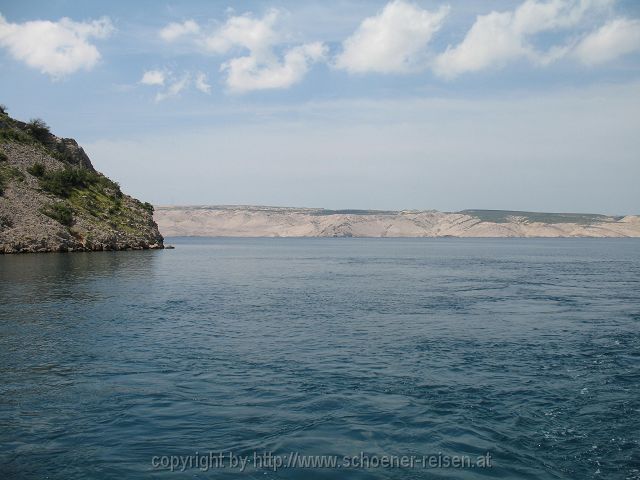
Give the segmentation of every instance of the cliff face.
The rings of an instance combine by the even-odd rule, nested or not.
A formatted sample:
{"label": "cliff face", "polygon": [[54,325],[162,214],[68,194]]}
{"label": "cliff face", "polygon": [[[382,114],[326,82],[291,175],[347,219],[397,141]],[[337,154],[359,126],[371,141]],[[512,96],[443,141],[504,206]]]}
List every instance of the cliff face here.
{"label": "cliff face", "polygon": [[640,216],[619,217],[585,214],[557,214],[524,212],[472,210],[454,213],[431,211],[404,211],[346,210],[334,211],[321,209],[242,206],[178,206],[174,207],[158,207],[154,216],[166,236],[285,237],[640,237]]}
{"label": "cliff face", "polygon": [[57,137],[49,132],[48,127],[41,121],[26,123],[13,119],[0,109],[0,253],[84,251],[163,248],[163,239],[153,218],[153,207],[122,193],[118,184],[96,171],[87,155],[74,139]]}

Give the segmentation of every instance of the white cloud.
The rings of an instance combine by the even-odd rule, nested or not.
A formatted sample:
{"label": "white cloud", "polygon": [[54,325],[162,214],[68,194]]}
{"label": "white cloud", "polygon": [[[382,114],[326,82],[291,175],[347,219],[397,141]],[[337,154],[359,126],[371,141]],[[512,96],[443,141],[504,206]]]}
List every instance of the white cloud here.
{"label": "white cloud", "polygon": [[165,91],[157,93],[155,99],[157,103],[168,98],[175,97],[179,95],[184,89],[188,87],[191,80],[190,74],[186,73],[180,77],[172,82]]}
{"label": "white cloud", "polygon": [[178,23],[174,22],[168,24],[167,26],[160,30],[159,34],[162,39],[168,42],[174,41],[181,37],[192,34],[196,34],[199,33],[200,29],[199,25],[195,21],[191,20],[187,20],[182,23]]}
{"label": "white cloud", "polygon": [[207,77],[205,73],[200,72],[196,75],[195,82],[195,87],[200,91],[206,94],[210,94],[211,90],[211,85],[207,83]]}
{"label": "white cloud", "polygon": [[[465,73],[501,67],[521,59],[539,67],[562,59],[574,59],[586,65],[596,65],[640,49],[640,21],[621,18],[612,18],[614,0],[523,0],[511,10],[478,15],[462,40],[437,53],[430,50],[430,42],[443,25],[450,9],[447,5],[433,11],[425,10],[407,0],[391,0],[375,15],[364,19],[353,33],[342,42],[342,48],[333,61],[333,66],[351,73],[412,73],[430,67],[436,75],[445,78],[454,78]],[[229,17],[212,31],[206,31],[193,20],[168,24],[159,34],[164,40],[172,41],[188,35],[190,44],[196,51],[223,56],[220,67],[228,91],[238,93],[267,89],[287,88],[301,81],[316,62],[327,61],[328,48],[322,41],[291,45],[290,38],[282,31],[283,11],[271,8],[261,16],[228,12]],[[188,85],[208,95],[212,90],[205,73],[195,71],[182,83],[167,71],[152,70],[144,73],[141,83],[149,85],[170,86],[158,95],[159,100],[177,95]],[[171,86],[186,84],[173,94]]]}
{"label": "white cloud", "polygon": [[280,41],[280,35],[275,31],[274,26],[279,16],[279,12],[273,8],[263,17],[259,19],[246,14],[229,18],[225,24],[213,34],[204,38],[204,45],[206,49],[214,53],[222,54],[226,53],[235,47],[242,47],[248,49],[255,56],[263,55],[270,56],[271,47]]}
{"label": "white cloud", "polygon": [[575,57],[585,65],[597,65],[614,59],[629,53],[640,50],[640,21],[621,18],[610,21],[600,28],[583,39],[576,47],[573,53]]}
{"label": "white cloud", "polygon": [[478,71],[494,66],[500,67],[513,60],[523,58],[539,64],[545,64],[563,56],[571,49],[567,46],[556,46],[545,52],[540,52],[531,43],[531,37],[542,32],[568,28],[580,24],[588,13],[599,13],[611,5],[612,0],[552,0],[545,2],[534,0],[527,0],[513,11],[495,12],[484,15],[479,15],[461,43],[454,47],[450,46],[438,56],[434,64],[434,70],[439,76],[451,78],[466,72]]}
{"label": "white cloud", "polygon": [[261,60],[259,56],[251,55],[232,59],[221,66],[222,70],[227,72],[227,85],[233,92],[240,93],[255,90],[265,89],[286,88],[300,81],[307,73],[311,64],[325,58],[327,50],[326,46],[320,42],[315,42],[291,48],[284,55],[283,61],[271,60],[267,61]]}
{"label": "white cloud", "polygon": [[31,67],[37,69],[53,78],[59,78],[82,69],[89,70],[95,66],[101,57],[97,47],[88,41],[92,38],[100,39],[108,37],[114,30],[111,21],[106,17],[89,22],[75,22],[68,18],[63,18],[56,22],[40,20],[21,23],[10,23],[0,14],[0,46],[5,47],[15,59],[22,61]]}
{"label": "white cloud", "polygon": [[528,49],[523,43],[523,37],[512,29],[513,16],[510,12],[506,13],[493,12],[487,15],[479,16],[463,41],[455,47],[448,47],[446,51],[437,57],[434,67],[435,72],[439,75],[446,77],[453,77],[465,72],[480,70],[494,64],[502,64],[511,59],[528,54]]}
{"label": "white cloud", "polygon": [[396,0],[387,4],[379,14],[365,19],[354,33],[343,42],[343,50],[336,60],[336,66],[352,73],[374,72],[385,73],[407,72],[418,66],[425,56],[425,49],[435,32],[439,30],[449,10],[449,7],[442,7],[436,12],[430,12],[402,0]]}
{"label": "white cloud", "polygon": [[256,90],[267,89],[287,88],[301,80],[306,74],[313,63],[324,59],[328,48],[321,42],[308,43],[286,49],[281,60],[274,50],[277,45],[283,41],[283,35],[274,28],[280,15],[277,10],[271,9],[261,18],[256,18],[249,14],[230,17],[218,30],[208,37],[203,38],[201,42],[208,51],[218,54],[224,54],[238,48],[248,50],[248,55],[231,58],[221,65],[221,70],[227,74],[225,81],[230,91],[240,93]]}
{"label": "white cloud", "polygon": [[207,81],[207,77],[205,73],[199,72],[194,76],[189,72],[185,72],[180,75],[174,73],[168,70],[150,70],[144,72],[139,84],[161,87],[155,96],[155,101],[158,102],[174,97],[178,96],[189,87],[193,87],[203,93],[210,94],[211,88]]}
{"label": "white cloud", "polygon": [[165,72],[158,70],[145,71],[140,82],[145,85],[158,85],[162,86],[165,82]]}

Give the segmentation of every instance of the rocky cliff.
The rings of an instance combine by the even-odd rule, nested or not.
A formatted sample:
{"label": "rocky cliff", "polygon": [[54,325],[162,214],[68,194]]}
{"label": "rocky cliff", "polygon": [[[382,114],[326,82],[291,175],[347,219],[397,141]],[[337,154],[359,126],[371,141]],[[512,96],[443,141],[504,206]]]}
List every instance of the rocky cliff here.
{"label": "rocky cliff", "polygon": [[168,236],[304,237],[640,237],[640,216],[617,217],[593,214],[570,214],[480,210],[469,210],[453,213],[431,211],[327,210],[323,209],[241,206],[176,206],[174,207],[156,207],[155,218],[164,234]]}
{"label": "rocky cliff", "polygon": [[12,118],[0,107],[0,253],[85,251],[163,248],[163,239],[153,218],[153,207],[123,193],[118,184],[95,170],[84,150],[72,139],[55,137],[41,119],[25,123]]}

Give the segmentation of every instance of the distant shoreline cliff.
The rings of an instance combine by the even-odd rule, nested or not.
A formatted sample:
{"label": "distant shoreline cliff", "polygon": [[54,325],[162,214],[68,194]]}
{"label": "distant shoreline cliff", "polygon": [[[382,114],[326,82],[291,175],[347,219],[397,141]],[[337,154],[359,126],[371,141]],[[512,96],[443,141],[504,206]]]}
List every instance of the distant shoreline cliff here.
{"label": "distant shoreline cliff", "polygon": [[453,213],[433,211],[328,210],[324,209],[252,206],[162,206],[155,209],[154,218],[165,236],[273,237],[640,237],[640,217],[635,215],[620,217],[592,214],[549,213],[487,210],[469,210]]}
{"label": "distant shoreline cliff", "polygon": [[135,199],[123,193],[118,184],[95,170],[84,150],[72,139],[55,137],[43,121],[36,120],[26,123],[11,118],[2,107],[0,111],[0,253],[91,251],[163,248],[163,239],[153,218],[153,206]]}

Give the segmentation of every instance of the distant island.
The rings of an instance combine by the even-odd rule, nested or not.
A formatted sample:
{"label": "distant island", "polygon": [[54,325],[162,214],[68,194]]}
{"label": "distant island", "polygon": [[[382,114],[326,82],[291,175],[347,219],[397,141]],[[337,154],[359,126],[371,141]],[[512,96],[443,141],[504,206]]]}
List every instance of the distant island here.
{"label": "distant island", "polygon": [[426,211],[330,210],[318,208],[299,208],[252,206],[156,206],[154,217],[164,235],[169,236],[271,237],[640,237],[640,216],[611,216],[596,214],[564,213],[547,213],[493,210],[468,210],[452,213],[430,210]]}
{"label": "distant island", "polygon": [[4,107],[0,107],[0,253],[91,251],[163,248],[163,239],[153,218],[153,206],[135,199],[123,193],[118,184],[95,170],[89,158],[75,140],[53,135],[44,121],[38,119],[25,123],[10,117]]}

